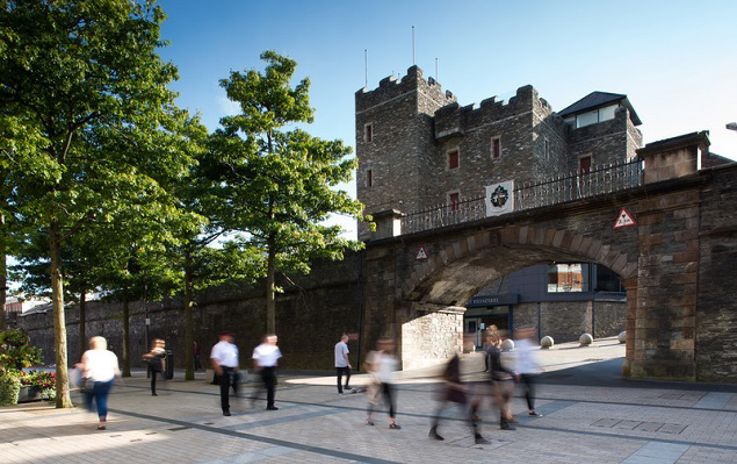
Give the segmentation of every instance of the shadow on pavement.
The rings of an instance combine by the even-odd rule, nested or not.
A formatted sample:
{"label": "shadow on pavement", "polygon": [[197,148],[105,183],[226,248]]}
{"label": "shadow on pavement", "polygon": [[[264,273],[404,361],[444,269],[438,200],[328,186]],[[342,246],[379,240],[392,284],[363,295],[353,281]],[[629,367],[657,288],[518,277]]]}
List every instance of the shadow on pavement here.
{"label": "shadow on pavement", "polygon": [[538,376],[538,383],[552,385],[592,386],[601,387],[630,388],[650,388],[698,391],[737,392],[737,385],[694,382],[663,381],[652,379],[638,379],[626,378],[622,374],[623,357],[581,365],[564,369],[543,373]]}

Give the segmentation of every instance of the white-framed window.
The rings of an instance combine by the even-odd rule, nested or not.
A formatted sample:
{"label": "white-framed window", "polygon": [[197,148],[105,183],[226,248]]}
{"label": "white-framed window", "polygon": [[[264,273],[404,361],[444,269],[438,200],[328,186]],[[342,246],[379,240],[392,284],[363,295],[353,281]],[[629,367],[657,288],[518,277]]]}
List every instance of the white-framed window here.
{"label": "white-framed window", "polygon": [[501,158],[502,154],[501,136],[495,136],[491,138],[490,145],[491,160],[497,160]]}
{"label": "white-framed window", "polygon": [[460,191],[456,190],[454,191],[448,192],[447,196],[448,200],[448,204],[450,208],[451,211],[455,211],[459,210],[460,206]]}
{"label": "white-framed window", "polygon": [[571,263],[569,264],[553,264],[549,267],[548,274],[548,278],[547,293],[553,293],[576,292],[582,292],[586,290],[583,275],[583,266],[579,263]]}
{"label": "white-framed window", "polygon": [[373,141],[374,137],[374,128],[373,123],[368,123],[364,125],[364,142],[369,143]]}
{"label": "white-framed window", "polygon": [[575,128],[579,128],[613,119],[614,119],[616,111],[619,106],[618,104],[614,104],[572,116],[567,117],[564,121]]}
{"label": "white-framed window", "polygon": [[446,152],[447,164],[447,170],[454,170],[460,168],[460,151],[458,147],[450,149]]}

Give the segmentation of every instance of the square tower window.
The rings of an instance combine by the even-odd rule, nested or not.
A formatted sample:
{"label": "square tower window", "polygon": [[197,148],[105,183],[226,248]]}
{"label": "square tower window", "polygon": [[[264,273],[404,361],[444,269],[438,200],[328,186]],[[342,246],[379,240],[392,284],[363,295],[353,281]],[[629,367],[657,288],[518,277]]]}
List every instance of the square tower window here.
{"label": "square tower window", "polygon": [[369,143],[373,141],[374,136],[373,123],[368,123],[364,125],[364,142],[365,142]]}
{"label": "square tower window", "polygon": [[460,205],[460,192],[458,191],[455,191],[448,193],[448,204],[450,208],[451,211],[456,211],[459,209]]}
{"label": "square tower window", "polygon": [[496,136],[491,138],[491,157],[494,161],[501,158],[502,151],[501,144],[501,138],[500,136]]}
{"label": "square tower window", "polygon": [[458,169],[460,165],[460,156],[459,149],[455,148],[447,152],[447,166],[448,170]]}
{"label": "square tower window", "polygon": [[591,171],[592,163],[592,159],[591,155],[584,155],[579,158],[579,173],[583,174],[588,173]]}

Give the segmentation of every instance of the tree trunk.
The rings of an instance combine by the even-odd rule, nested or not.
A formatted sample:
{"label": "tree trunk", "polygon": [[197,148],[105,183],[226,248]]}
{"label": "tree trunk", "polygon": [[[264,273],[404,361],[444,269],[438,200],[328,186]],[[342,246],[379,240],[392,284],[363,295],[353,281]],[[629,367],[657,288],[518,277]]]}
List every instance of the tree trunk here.
{"label": "tree trunk", "polygon": [[85,352],[87,346],[86,333],[86,290],[83,289],[80,293],[79,308],[79,355],[78,359],[81,359],[82,354]]}
{"label": "tree trunk", "polygon": [[130,366],[129,332],[129,322],[130,318],[129,309],[129,298],[126,290],[123,303],[123,313],[122,356],[122,362],[123,366],[122,371],[122,377],[131,377]]}
{"label": "tree trunk", "polygon": [[268,243],[267,279],[266,298],[266,310],[267,322],[266,329],[267,334],[276,334],[275,311],[275,252],[273,244]]}
{"label": "tree trunk", "polygon": [[193,285],[191,272],[189,264],[185,272],[184,315],[184,352],[185,380],[194,380],[193,343],[193,310],[195,305],[193,291]]}
{"label": "tree trunk", "polygon": [[61,269],[61,237],[60,226],[57,221],[52,221],[49,230],[49,243],[51,263],[51,283],[55,341],[56,347],[56,408],[69,408],[73,407],[70,395],[67,362],[67,345],[65,319],[63,295],[63,279]]}
{"label": "tree trunk", "polygon": [[7,326],[6,319],[7,274],[6,257],[6,245],[5,240],[8,234],[5,229],[5,219],[4,215],[0,214],[0,331],[5,330]]}

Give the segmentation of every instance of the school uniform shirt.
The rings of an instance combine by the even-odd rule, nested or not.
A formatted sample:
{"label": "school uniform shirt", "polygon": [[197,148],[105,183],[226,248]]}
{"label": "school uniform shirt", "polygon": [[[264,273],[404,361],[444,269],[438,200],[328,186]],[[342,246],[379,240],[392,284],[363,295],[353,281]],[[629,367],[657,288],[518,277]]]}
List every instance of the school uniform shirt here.
{"label": "school uniform shirt", "polygon": [[341,341],[336,344],[334,349],[335,357],[335,368],[344,368],[348,367],[347,357],[349,353],[349,350],[347,344]]}
{"label": "school uniform shirt", "polygon": [[262,343],[254,349],[252,358],[256,361],[258,366],[263,367],[276,367],[278,359],[282,357],[281,353],[278,346],[266,343]]}
{"label": "school uniform shirt", "polygon": [[239,358],[238,348],[233,344],[229,343],[226,341],[221,341],[213,346],[211,353],[210,358],[213,359],[221,366],[232,368],[238,367],[238,356]]}

